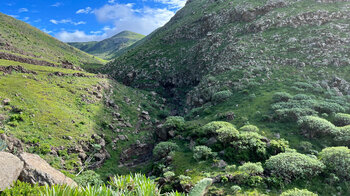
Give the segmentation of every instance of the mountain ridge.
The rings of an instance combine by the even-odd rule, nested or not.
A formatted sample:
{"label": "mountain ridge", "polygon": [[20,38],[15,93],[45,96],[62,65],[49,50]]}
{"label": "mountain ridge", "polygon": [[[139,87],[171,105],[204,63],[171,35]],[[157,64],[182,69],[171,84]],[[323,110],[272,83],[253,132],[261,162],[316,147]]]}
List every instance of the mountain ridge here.
{"label": "mountain ridge", "polygon": [[139,34],[129,31],[123,31],[111,37],[103,40],[102,41],[80,42],[69,42],[67,43],[77,48],[93,55],[98,56],[102,58],[109,59],[115,58],[116,56],[120,55],[120,51],[128,47],[145,37],[144,35]]}

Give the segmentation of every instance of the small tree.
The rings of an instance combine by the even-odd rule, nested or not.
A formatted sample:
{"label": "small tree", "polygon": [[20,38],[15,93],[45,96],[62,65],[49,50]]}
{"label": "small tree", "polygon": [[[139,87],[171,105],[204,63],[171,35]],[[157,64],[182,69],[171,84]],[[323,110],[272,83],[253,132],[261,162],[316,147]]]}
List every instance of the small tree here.
{"label": "small tree", "polygon": [[171,116],[167,118],[165,124],[164,123],[165,128],[170,129],[176,130],[179,131],[183,131],[185,128],[185,121],[183,117],[179,116]]}
{"label": "small tree", "polygon": [[338,126],[345,126],[350,125],[350,114],[338,113],[337,113],[334,118],[334,124]]}
{"label": "small tree", "polygon": [[240,131],[253,132],[259,132],[259,128],[257,126],[251,125],[246,125],[244,126],[239,129]]}
{"label": "small tree", "polygon": [[303,116],[298,122],[299,127],[301,128],[303,132],[309,136],[311,138],[312,138],[316,135],[328,135],[332,134],[337,131],[335,126],[330,122],[324,119],[314,116]]}
{"label": "small tree", "polygon": [[160,143],[156,145],[153,151],[153,155],[157,158],[161,158],[166,157],[169,153],[173,151],[177,151],[179,148],[180,147],[176,144],[172,142],[160,142]]}

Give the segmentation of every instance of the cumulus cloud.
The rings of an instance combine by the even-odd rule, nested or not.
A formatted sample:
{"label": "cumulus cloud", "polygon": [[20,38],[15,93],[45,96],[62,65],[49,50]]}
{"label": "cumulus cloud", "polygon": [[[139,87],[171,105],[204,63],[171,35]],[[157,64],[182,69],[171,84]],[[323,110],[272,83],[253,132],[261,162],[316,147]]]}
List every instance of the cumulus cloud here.
{"label": "cumulus cloud", "polygon": [[18,11],[20,13],[27,12],[30,11],[26,8],[20,8]]}
{"label": "cumulus cloud", "polygon": [[[186,0],[151,0],[161,3],[169,5],[164,8],[157,8],[145,7],[134,9],[134,4],[123,4],[117,3],[113,0],[109,0],[107,4],[100,8],[92,10],[90,7],[78,10],[77,13],[94,13],[97,19],[101,24],[106,23],[107,25],[101,29],[91,31],[87,33],[81,30],[69,31],[63,30],[55,35],[59,39],[65,42],[99,41],[112,36],[122,31],[127,30],[146,35],[165,24],[175,15],[175,11],[185,5]],[[70,23],[69,21],[59,21],[53,20],[52,23],[56,24],[65,22]]]}
{"label": "cumulus cloud", "polygon": [[82,31],[76,30],[73,32],[62,31],[55,35],[55,37],[64,42],[78,42],[93,41],[98,40],[101,36],[93,34],[94,35],[89,35]]}
{"label": "cumulus cloud", "polygon": [[114,29],[118,31],[128,30],[147,35],[157,28],[164,25],[165,23],[169,21],[171,17],[173,17],[175,13],[165,8],[162,9],[158,8],[152,8],[146,7],[139,9],[133,9],[132,4],[116,4],[112,5],[106,5],[101,8],[94,11],[97,18],[100,22],[110,22],[114,23],[115,28]]}
{"label": "cumulus cloud", "polygon": [[84,21],[75,22],[70,19],[65,19],[59,20],[51,19],[50,22],[57,25],[58,24],[70,24],[77,25],[86,24],[86,22]]}
{"label": "cumulus cloud", "polygon": [[87,7],[84,9],[80,9],[75,13],[78,14],[87,14],[91,12],[92,10],[92,8],[91,7]]}

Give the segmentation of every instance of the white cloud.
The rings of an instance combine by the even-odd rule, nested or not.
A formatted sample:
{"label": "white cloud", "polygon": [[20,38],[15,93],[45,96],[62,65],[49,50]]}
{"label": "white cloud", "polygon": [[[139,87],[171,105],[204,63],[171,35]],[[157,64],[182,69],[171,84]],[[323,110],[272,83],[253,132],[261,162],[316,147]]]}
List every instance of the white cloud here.
{"label": "white cloud", "polygon": [[45,28],[41,29],[42,31],[48,34],[52,33],[52,31],[50,31]]}
{"label": "white cloud", "polygon": [[91,12],[92,8],[91,7],[87,7],[84,9],[80,9],[75,13],[78,14],[87,14]]}
{"label": "white cloud", "polygon": [[19,18],[19,15],[8,15],[14,18]]}
{"label": "white cloud", "polygon": [[61,2],[55,2],[57,3],[50,5],[53,7],[59,7],[63,5]]}
{"label": "white cloud", "polygon": [[146,7],[136,10],[132,8],[132,5],[128,4],[116,4],[112,5],[106,5],[99,9],[95,10],[95,14],[97,18],[100,22],[114,22],[114,31],[108,32],[114,34],[124,30],[128,30],[147,35],[156,29],[162,26],[167,22],[173,17],[175,13],[165,8],[162,9],[158,8],[152,8]]}
{"label": "white cloud", "polygon": [[24,17],[23,20],[25,21],[27,21],[31,18],[29,17]]}
{"label": "white cloud", "polygon": [[172,9],[176,9],[181,8],[186,5],[187,0],[155,0],[153,1],[158,2],[160,3],[169,5],[169,8]]}
{"label": "white cloud", "polygon": [[84,21],[75,22],[70,19],[65,19],[59,20],[51,19],[50,22],[57,25],[58,24],[70,24],[77,25],[86,24],[86,22]]}
{"label": "white cloud", "polygon": [[20,13],[27,12],[30,11],[26,8],[20,8],[18,11]]}
{"label": "white cloud", "polygon": [[[134,4],[129,3],[127,4],[121,4],[117,3],[113,0],[109,0],[108,3],[109,3],[98,9],[93,10],[89,10],[88,13],[94,13],[98,21],[101,23],[114,24],[112,25],[107,25],[99,30],[91,31],[87,33],[80,30],[70,31],[62,30],[54,36],[61,40],[65,42],[99,41],[107,38],[112,36],[122,31],[127,30],[142,34],[147,35],[156,29],[162,26],[168,22],[176,13],[172,9],[176,10],[185,4],[187,0],[151,0],[153,1],[157,1],[161,3],[168,4],[169,6],[165,8],[154,8],[146,7],[134,9]],[[86,13],[86,8],[77,11],[77,12]],[[54,20],[51,23],[58,24],[63,22]],[[70,21],[63,21],[67,23],[70,23]]]}
{"label": "white cloud", "polygon": [[76,30],[73,32],[62,31],[55,35],[55,37],[64,42],[79,42],[92,41],[97,40],[102,36],[96,35],[89,35],[82,31]]}

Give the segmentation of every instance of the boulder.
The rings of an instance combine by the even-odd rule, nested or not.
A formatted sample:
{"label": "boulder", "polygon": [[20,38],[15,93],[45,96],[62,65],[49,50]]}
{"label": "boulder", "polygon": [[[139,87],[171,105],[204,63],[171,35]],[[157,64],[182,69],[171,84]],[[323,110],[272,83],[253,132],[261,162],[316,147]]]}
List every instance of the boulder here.
{"label": "boulder", "polygon": [[47,162],[37,155],[26,153],[22,153],[18,156],[24,163],[24,168],[20,174],[19,179],[22,181],[27,182],[32,184],[47,185],[54,185],[56,184],[63,185],[65,184],[71,186],[77,186],[76,182],[75,182],[70,178],[65,176],[64,174],[50,166]]}
{"label": "boulder", "polygon": [[23,162],[17,157],[9,153],[5,152],[0,152],[0,191],[2,191],[11,186],[18,178],[23,168]]}

